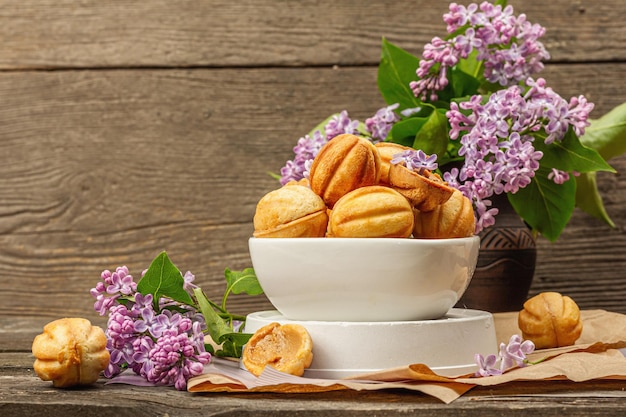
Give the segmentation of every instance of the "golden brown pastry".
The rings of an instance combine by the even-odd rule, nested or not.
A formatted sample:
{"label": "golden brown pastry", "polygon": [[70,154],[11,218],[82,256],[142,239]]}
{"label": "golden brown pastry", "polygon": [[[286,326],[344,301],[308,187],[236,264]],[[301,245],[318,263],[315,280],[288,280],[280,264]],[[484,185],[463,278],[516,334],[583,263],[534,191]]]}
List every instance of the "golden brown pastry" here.
{"label": "golden brown pastry", "polygon": [[418,238],[459,238],[472,236],[475,232],[475,217],[471,201],[455,188],[450,198],[444,203],[435,207],[433,210],[426,212],[415,210],[415,220],[413,232],[413,237]]}
{"label": "golden brown pastry", "polygon": [[331,212],[329,222],[329,237],[357,237],[361,238],[390,237],[406,238],[412,234],[414,221],[413,210],[407,199],[391,188],[379,185],[357,188],[343,196],[335,205]]}
{"label": "golden brown pastry", "polygon": [[447,201],[455,190],[442,180],[440,176],[427,170],[425,170],[420,174],[400,164],[391,164],[389,171],[389,180],[390,186],[403,195],[411,202],[414,207],[421,211],[430,211]]}
{"label": "golden brown pastry", "polygon": [[286,183],[285,186],[292,185],[301,185],[310,188],[310,184],[308,178],[302,178],[302,179],[295,181],[297,180],[292,180]]}
{"label": "golden brown pastry", "polygon": [[328,221],[327,208],[322,199],[308,187],[302,185],[295,184],[284,186],[268,193],[258,201],[253,221],[255,231],[252,236],[259,237],[285,238],[302,237],[321,237],[325,236]]}
{"label": "golden brown pastry", "polygon": [[375,145],[379,152],[381,159],[381,172],[380,176],[379,183],[387,185],[389,184],[389,172],[391,164],[390,162],[396,154],[409,150],[413,149],[402,145],[390,142],[379,142],[375,144]]}
{"label": "golden brown pastry", "polygon": [[573,345],[580,336],[582,331],[582,322],[577,304],[569,297],[556,292],[543,292],[531,298],[524,303],[524,307],[518,316],[518,325],[522,333],[523,338],[533,341],[537,349],[561,347]]}
{"label": "golden brown pastry", "polygon": [[92,384],[97,380],[101,372],[108,366],[110,355],[106,347],[107,340],[103,330],[99,327],[92,325],[89,320],[81,318],[64,318],[48,323],[44,328],[43,333],[35,337],[32,347],[32,352],[36,359],[34,363],[34,370],[43,381],[52,381],[55,387],[67,387]]}
{"label": "golden brown pastry", "polygon": [[247,370],[258,377],[267,365],[282,372],[302,377],[305,369],[310,366],[313,358],[313,342],[308,332],[301,324],[280,324],[274,322],[262,327],[255,332],[244,348],[242,356],[242,362]]}
{"label": "golden brown pastry", "polygon": [[380,176],[381,159],[378,150],[370,141],[351,134],[343,134],[335,137],[323,146],[313,161],[309,174],[309,178],[311,189],[322,198],[330,209],[341,197],[351,191],[360,187],[377,184]]}

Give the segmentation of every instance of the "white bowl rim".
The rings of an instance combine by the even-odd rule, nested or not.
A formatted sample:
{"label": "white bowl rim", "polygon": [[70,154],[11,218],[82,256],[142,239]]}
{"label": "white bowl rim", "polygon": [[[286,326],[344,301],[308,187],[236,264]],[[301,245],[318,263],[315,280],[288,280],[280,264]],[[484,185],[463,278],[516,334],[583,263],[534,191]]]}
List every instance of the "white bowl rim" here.
{"label": "white bowl rim", "polygon": [[354,244],[365,243],[369,244],[374,243],[388,243],[412,245],[429,244],[463,243],[469,243],[480,239],[480,235],[471,235],[473,236],[458,238],[397,238],[385,237],[373,238],[327,237],[306,237],[284,238],[258,237],[250,236],[249,241],[284,242],[303,242],[315,244],[319,242],[333,242],[332,244],[340,243],[344,244],[349,243]]}
{"label": "white bowl rim", "polygon": [[492,313],[485,311],[460,307],[452,307],[443,316],[433,319],[411,320],[368,321],[337,321],[315,320],[294,320],[286,318],[282,313],[275,309],[255,312],[248,314],[253,320],[264,321],[274,321],[288,323],[296,323],[321,326],[326,326],[330,328],[341,328],[347,325],[357,328],[364,327],[364,328],[389,327],[401,327],[409,325],[432,326],[436,327],[448,324],[479,321],[492,317]]}

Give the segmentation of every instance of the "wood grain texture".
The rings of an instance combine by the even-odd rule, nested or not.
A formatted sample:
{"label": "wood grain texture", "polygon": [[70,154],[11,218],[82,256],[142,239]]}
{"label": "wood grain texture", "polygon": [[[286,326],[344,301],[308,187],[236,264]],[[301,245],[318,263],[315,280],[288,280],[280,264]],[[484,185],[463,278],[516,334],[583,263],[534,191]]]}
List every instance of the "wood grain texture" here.
{"label": "wood grain texture", "polygon": [[[0,315],[41,314],[48,316],[92,314],[89,292],[103,270],[126,264],[137,276],[160,250],[166,250],[181,269],[191,270],[208,293],[216,297],[223,289],[223,268],[240,269],[250,265],[247,245],[255,204],[262,195],[278,185],[266,172],[280,170],[297,139],[329,114],[347,107],[353,116],[364,119],[383,104],[375,88],[375,68],[328,69],[139,70],[36,72],[0,73],[0,154],[7,155],[0,167],[0,283]],[[619,227],[614,230],[578,212],[562,238],[554,244],[541,241],[535,290],[567,290],[585,308],[605,308],[625,312],[623,300],[626,240],[626,183],[623,175],[606,174],[599,179],[608,211]],[[626,87],[620,81],[625,66],[613,63],[599,68],[594,65],[581,65],[565,79],[560,77],[562,66],[547,67],[546,78],[565,95],[582,91],[598,100],[599,115],[626,97]],[[233,298],[233,308],[243,313],[270,307],[264,296]],[[620,173],[626,171],[626,157],[611,162]]]}
{"label": "wood grain texture", "polygon": [[[117,417],[144,415],[199,417],[204,416],[254,416],[314,416],[318,417],[351,416],[401,416],[422,414],[444,416],[468,415],[481,417],[526,416],[532,413],[543,416],[556,416],[560,415],[579,416],[621,417],[626,410],[626,394],[623,389],[623,381],[563,382],[519,382],[497,387],[475,388],[450,404],[445,404],[434,398],[420,393],[400,390],[358,392],[354,391],[341,391],[313,394],[194,394],[168,387],[142,387],[119,384],[106,384],[104,379],[91,386],[77,389],[56,389],[48,382],[40,380],[32,370],[33,357],[23,352],[0,352],[0,410],[3,416],[18,417],[22,416]],[[4,341],[0,332],[0,344]]]}
{"label": "wood grain texture", "polygon": [[[320,0],[316,2],[268,0],[234,2],[177,0],[130,1],[0,0],[0,187],[0,316],[40,315],[49,318],[70,315],[95,317],[89,292],[103,270],[126,264],[136,276],[164,249],[182,270],[191,270],[211,297],[223,291],[223,269],[250,267],[247,245],[255,204],[261,196],[278,185],[267,172],[277,172],[292,153],[296,140],[330,114],[347,108],[352,116],[363,120],[384,104],[376,89],[376,71],[382,35],[414,53],[443,28],[442,17],[448,2],[410,1],[374,2]],[[596,104],[595,118],[626,100],[623,0],[555,2],[517,0],[509,2],[548,29],[545,40],[553,58],[542,75],[563,97],[584,94]],[[605,308],[626,313],[626,276],[626,181],[624,175],[602,174],[598,179],[607,210],[618,226],[613,231],[599,221],[576,211],[562,238],[554,245],[540,239],[536,278],[532,291],[565,290],[585,308]],[[271,307],[265,297],[234,297],[232,307],[241,314]],[[626,156],[611,162],[621,174],[626,171]]]}
{"label": "wood grain texture", "polygon": [[55,389],[50,382],[39,380],[33,369],[34,358],[30,351],[33,338],[42,331],[47,319],[43,317],[12,317],[0,316],[0,413],[10,417],[61,415],[66,417],[158,415],[179,416],[315,416],[319,417],[344,416],[401,416],[419,414],[450,416],[468,415],[484,417],[491,416],[526,416],[533,412],[545,417],[556,415],[618,417],[626,411],[626,394],[623,388],[623,381],[608,380],[583,382],[549,381],[532,381],[516,382],[494,387],[474,388],[451,404],[444,404],[432,397],[415,392],[400,390],[370,391],[366,392],[342,391],[314,394],[195,394],[177,391],[172,387],[142,387],[119,384],[106,384],[103,378],[92,386],[74,389]]}
{"label": "wood grain texture", "polygon": [[[149,2],[130,0],[86,0],[79,2],[72,0],[0,0],[0,69],[51,68],[163,67],[285,66],[375,65],[379,59],[382,36],[415,53],[421,52],[423,45],[436,35],[444,35],[445,27],[441,17],[447,10],[448,3],[423,0],[369,1],[365,4],[358,0],[322,0],[313,2],[304,0],[245,0],[241,1],[153,0]],[[624,61],[626,33],[623,29],[626,13],[622,0],[609,0],[598,2],[592,0],[558,1],[532,0],[510,0],[516,12],[526,14],[529,20],[548,28],[544,41],[555,62],[594,61]]]}

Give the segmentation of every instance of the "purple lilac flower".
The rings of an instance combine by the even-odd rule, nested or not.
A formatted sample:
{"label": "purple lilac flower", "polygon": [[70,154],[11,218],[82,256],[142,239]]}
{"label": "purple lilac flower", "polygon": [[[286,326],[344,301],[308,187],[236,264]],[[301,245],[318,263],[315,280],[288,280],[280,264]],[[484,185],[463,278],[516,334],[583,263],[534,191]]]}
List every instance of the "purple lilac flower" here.
{"label": "purple lilac flower", "polygon": [[92,297],[93,295],[96,300],[94,306],[95,311],[99,313],[99,315],[104,316],[109,311],[111,307],[117,303],[117,298],[120,296],[118,295],[111,297],[105,296],[104,292],[100,292],[95,288],[91,290]]}
{"label": "purple lilac flower", "polygon": [[530,78],[526,80],[526,85],[530,87],[524,97],[533,104],[538,117],[543,117],[546,121],[543,126],[548,136],[545,141],[546,145],[557,140],[561,140],[567,131],[570,124],[577,136],[583,135],[587,126],[589,125],[589,114],[594,109],[594,104],[587,101],[584,96],[572,97],[569,103],[549,87],[546,87],[546,80],[539,77],[536,81]]}
{"label": "purple lilac flower", "polygon": [[359,124],[359,120],[352,120],[349,116],[347,111],[343,110],[338,114],[333,116],[328,122],[325,127],[325,134],[327,139],[330,140],[335,137],[341,134],[353,134],[357,131]]}
{"label": "purple lilac flower", "polygon": [[135,293],[134,298],[134,302],[133,308],[143,314],[143,312],[147,310],[152,312],[153,295],[151,294],[144,295],[140,293]]}
{"label": "purple lilac flower", "polygon": [[184,275],[183,277],[184,281],[183,287],[188,293],[193,294],[193,290],[199,287],[192,282],[195,280],[195,276],[189,271],[187,271]]}
{"label": "purple lilac flower", "polygon": [[[159,311],[155,311],[152,294],[144,295],[136,291],[136,286],[126,267],[120,267],[114,272],[104,271],[101,276],[102,281],[97,283],[90,293],[97,299],[93,308],[102,315],[108,312],[108,323],[105,333],[107,337],[107,348],[111,355],[110,363],[104,372],[105,377],[113,378],[127,368],[145,378],[147,382],[157,385],[172,385],[181,390],[185,389],[189,378],[201,373],[204,365],[210,361],[211,355],[205,351],[203,330],[206,326],[204,317],[191,306],[177,306],[182,312],[174,312],[163,308],[176,305],[173,300],[161,298],[159,302]],[[183,278],[187,286],[192,286],[193,275],[189,271]],[[124,295],[124,304],[119,303]]]}
{"label": "purple lilac flower", "polygon": [[[447,115],[451,128],[449,138],[460,141],[459,155],[464,158],[464,166],[444,173],[444,180],[459,189],[473,202],[477,216],[477,233],[494,223],[497,209],[491,207],[489,198],[495,194],[514,193],[530,184],[538,169],[543,154],[534,147],[534,133],[542,130],[546,132],[546,145],[563,139],[570,125],[575,126],[582,132],[587,124],[588,113],[593,106],[584,99],[577,98],[569,104],[551,89],[545,87],[545,79],[527,79],[528,90],[524,93],[521,87],[513,86],[493,93],[484,104],[479,94],[460,104],[452,102]],[[566,173],[555,171],[550,175],[556,182],[566,179]]]}
{"label": "purple lilac flower", "polygon": [[594,109],[594,104],[587,101],[587,99],[581,95],[580,96],[571,98],[569,104],[569,113],[568,111],[569,122],[572,126],[577,136],[583,136],[585,129],[590,124],[588,120],[590,112]]}
{"label": "purple lilac flower", "polygon": [[526,365],[526,356],[534,351],[535,347],[534,343],[529,340],[523,341],[519,335],[512,335],[508,344],[502,343],[500,345],[500,350],[499,354],[501,359],[501,364],[500,369],[503,371],[516,365],[522,367]]}
{"label": "purple lilac flower", "polygon": [[[475,362],[478,367],[475,376],[485,377],[488,376],[499,375],[508,369],[516,365],[522,367],[526,366],[527,362],[527,355],[533,352],[535,348],[534,342],[527,340],[524,341],[519,335],[512,335],[507,345],[501,342],[498,355],[491,354],[486,357],[480,354],[475,354]],[[498,361],[501,364],[498,366]]]}
{"label": "purple lilac flower", "polygon": [[488,376],[499,375],[503,372],[496,366],[498,359],[494,354],[489,355],[485,358],[482,354],[476,354],[474,359],[479,368],[476,373],[476,376],[480,376],[484,377]]}
{"label": "purple lilac flower", "polygon": [[396,103],[389,106],[379,109],[374,116],[366,119],[365,124],[366,128],[370,133],[374,143],[385,140],[394,123],[400,120],[399,116],[393,111],[399,107],[399,103]]}
{"label": "purple lilac flower", "polygon": [[484,2],[479,5],[473,3],[466,7],[455,3],[450,4],[449,13],[444,14],[443,18],[449,34],[464,30],[455,36],[446,40],[436,37],[425,47],[416,74],[420,79],[409,84],[415,96],[423,100],[429,99],[434,101],[438,97],[437,92],[443,90],[448,84],[447,71],[462,59],[467,58],[473,51],[477,51],[477,60],[484,62],[484,76],[490,82],[506,86],[513,85],[544,69],[543,61],[551,58],[544,46],[538,39],[544,35],[545,30],[542,26],[528,22],[525,15],[513,16],[513,9],[510,5],[505,7]]}
{"label": "purple lilac flower", "polygon": [[128,295],[136,290],[136,285],[126,266],[119,266],[113,273],[109,270],[104,270],[101,275],[102,283],[98,283],[97,288],[101,293],[104,284],[107,294],[121,294]]}
{"label": "purple lilac flower", "polygon": [[312,161],[319,151],[327,141],[327,139],[318,129],[313,133],[313,137],[307,135],[299,139],[296,145],[293,149],[295,156],[293,160],[289,160],[280,172],[281,176],[280,183],[284,185],[291,181],[298,181],[305,178],[310,168],[310,161]]}
{"label": "purple lilac flower", "polygon": [[186,331],[178,334],[171,333],[164,335],[157,340],[148,353],[145,363],[150,363],[149,368],[144,367],[146,379],[158,385],[174,385],[177,389],[182,390],[186,388],[186,382],[189,377],[198,375],[202,372],[203,364],[208,363],[211,357],[209,353],[205,351],[203,342],[199,343],[197,333],[200,331],[196,325],[193,332],[190,336]]}
{"label": "purple lilac flower", "polygon": [[175,334],[178,334],[179,330],[179,326],[184,326],[186,331],[190,326],[189,319],[185,319],[180,313],[173,313],[168,310],[166,310],[157,316],[154,323],[150,328],[150,332],[153,337],[157,338],[164,336]]}
{"label": "purple lilac flower", "polygon": [[549,173],[547,178],[557,184],[562,184],[566,182],[570,179],[569,173],[568,173],[564,171],[553,168],[552,168],[550,173]]}
{"label": "purple lilac flower", "polygon": [[410,149],[401,152],[394,155],[390,162],[392,164],[401,164],[405,166],[410,170],[417,172],[421,175],[426,170],[433,171],[437,169],[438,165],[436,162],[437,158],[436,154],[428,156],[421,150],[414,150]]}
{"label": "purple lilac flower", "polygon": [[149,361],[149,354],[154,346],[154,341],[151,337],[147,336],[137,336],[133,341],[133,354],[132,361],[141,366]]}
{"label": "purple lilac flower", "polygon": [[409,117],[420,112],[422,108],[420,107],[415,107],[413,108],[407,108],[401,111],[401,115],[405,117]]}
{"label": "purple lilac flower", "polygon": [[416,74],[420,79],[417,81],[411,81],[410,86],[415,96],[424,101],[428,99],[433,101],[437,100],[438,96],[436,92],[442,90],[448,85],[447,70],[458,63],[459,57],[451,42],[445,41],[438,37],[434,37],[431,43],[425,46]]}
{"label": "purple lilac flower", "polygon": [[107,289],[108,294],[114,294],[118,293],[126,295],[133,293],[136,289],[136,284],[133,279],[133,278],[129,273],[127,267],[123,266],[117,268],[115,272],[111,274],[108,278],[111,281]]}

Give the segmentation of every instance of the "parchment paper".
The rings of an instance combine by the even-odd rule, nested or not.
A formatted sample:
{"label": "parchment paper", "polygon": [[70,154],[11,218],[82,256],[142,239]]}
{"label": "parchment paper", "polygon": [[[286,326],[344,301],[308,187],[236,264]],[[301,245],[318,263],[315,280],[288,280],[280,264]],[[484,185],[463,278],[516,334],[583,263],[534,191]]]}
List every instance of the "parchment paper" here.
{"label": "parchment paper", "polygon": [[[205,367],[203,374],[188,380],[188,392],[249,392],[304,393],[331,391],[344,389],[361,390],[402,389],[418,391],[436,398],[446,403],[452,402],[475,386],[495,386],[513,381],[552,380],[567,380],[576,382],[606,379],[626,379],[626,324],[626,315],[599,310],[581,311],[584,330],[575,345],[563,348],[538,350],[529,356],[529,361],[539,363],[521,368],[514,368],[499,376],[481,377],[466,374],[451,378],[437,375],[426,364],[408,364],[404,367],[336,380],[298,377],[281,373],[269,367],[258,378],[246,371],[239,368],[237,362],[215,359]],[[522,334],[517,325],[517,312],[494,314],[497,341],[506,343],[513,334]]]}

